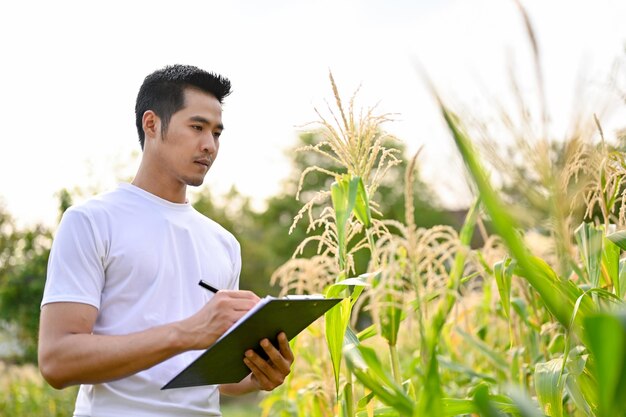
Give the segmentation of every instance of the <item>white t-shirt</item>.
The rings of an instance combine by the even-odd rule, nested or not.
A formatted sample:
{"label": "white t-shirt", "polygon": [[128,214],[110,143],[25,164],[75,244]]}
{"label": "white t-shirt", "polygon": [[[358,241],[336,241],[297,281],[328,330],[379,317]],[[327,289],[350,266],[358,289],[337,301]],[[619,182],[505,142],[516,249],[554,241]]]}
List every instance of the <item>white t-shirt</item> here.
{"label": "white t-shirt", "polygon": [[[198,212],[189,204],[171,203],[130,184],[122,184],[117,189],[66,210],[55,236],[49,260],[47,278],[42,305],[55,302],[77,302],[92,305],[100,310],[92,333],[106,335],[122,335],[186,318],[197,312],[214,295],[197,284],[201,278],[221,289],[238,289],[241,260],[239,243],[227,230]],[[162,386],[197,357],[202,351],[181,353],[151,368],[120,380],[101,384],[81,385],[76,403],[75,416],[107,417],[180,416],[220,416],[218,386],[160,390]]]}

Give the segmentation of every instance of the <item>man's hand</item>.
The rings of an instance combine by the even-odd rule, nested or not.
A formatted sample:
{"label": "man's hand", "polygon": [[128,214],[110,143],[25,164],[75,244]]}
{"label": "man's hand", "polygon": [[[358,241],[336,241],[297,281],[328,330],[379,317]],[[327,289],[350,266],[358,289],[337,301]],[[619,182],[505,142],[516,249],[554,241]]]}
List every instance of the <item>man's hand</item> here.
{"label": "man's hand", "polygon": [[242,316],[256,304],[259,300],[258,296],[249,291],[219,290],[202,309],[192,316],[180,322],[181,332],[185,335],[184,339],[189,349],[204,349],[210,346]]}
{"label": "man's hand", "polygon": [[280,333],[278,337],[279,349],[276,349],[268,339],[263,339],[260,344],[269,358],[265,360],[252,350],[246,351],[245,355],[244,362],[252,372],[251,376],[251,380],[256,387],[260,390],[270,391],[282,384],[287,376],[290,372],[294,357],[290,347],[285,333]]}
{"label": "man's hand", "polygon": [[245,355],[244,362],[252,372],[248,376],[238,383],[228,384],[221,384],[220,391],[222,395],[234,396],[241,395],[260,390],[272,390],[282,384],[290,372],[294,357],[285,334],[281,332],[278,337],[279,347],[277,350],[266,338],[261,341],[261,345],[268,356],[268,361],[262,358],[252,350],[246,351]]}

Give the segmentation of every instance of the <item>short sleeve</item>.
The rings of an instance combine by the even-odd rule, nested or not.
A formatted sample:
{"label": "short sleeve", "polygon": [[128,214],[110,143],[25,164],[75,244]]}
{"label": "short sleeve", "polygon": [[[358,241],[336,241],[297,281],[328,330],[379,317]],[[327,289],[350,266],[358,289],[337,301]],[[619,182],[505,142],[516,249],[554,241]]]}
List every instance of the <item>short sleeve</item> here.
{"label": "short sleeve", "polygon": [[56,302],[75,302],[89,304],[99,309],[100,307],[101,293],[104,286],[104,264],[105,250],[104,245],[93,222],[87,212],[71,208],[64,214],[54,238],[48,263],[47,275],[44,293],[41,305]]}

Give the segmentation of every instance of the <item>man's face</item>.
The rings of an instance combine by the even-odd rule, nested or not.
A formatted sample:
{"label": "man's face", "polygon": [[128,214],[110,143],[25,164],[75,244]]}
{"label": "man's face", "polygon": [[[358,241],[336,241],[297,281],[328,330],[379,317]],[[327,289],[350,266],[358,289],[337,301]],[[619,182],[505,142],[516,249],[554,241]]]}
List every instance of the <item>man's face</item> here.
{"label": "man's face", "polygon": [[153,142],[153,154],[156,159],[162,173],[168,178],[187,185],[198,186],[202,184],[205,176],[217,156],[219,148],[219,137],[223,129],[221,103],[213,96],[191,87],[184,90],[184,107],[172,115],[167,130],[162,137],[158,135]]}

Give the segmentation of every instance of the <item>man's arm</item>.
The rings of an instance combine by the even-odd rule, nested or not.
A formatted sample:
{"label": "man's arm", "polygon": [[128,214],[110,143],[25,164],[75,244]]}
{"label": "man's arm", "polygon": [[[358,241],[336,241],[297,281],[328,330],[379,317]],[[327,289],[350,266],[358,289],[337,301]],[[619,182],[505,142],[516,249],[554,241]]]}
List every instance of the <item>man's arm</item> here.
{"label": "man's arm", "polygon": [[122,378],[149,368],[177,354],[190,350],[207,348],[213,343],[236,321],[258,302],[258,298],[254,293],[247,291],[220,291],[197,313],[184,320],[148,329],[144,331],[118,336],[96,335],[92,333],[98,312],[96,308],[90,305],[78,303],[52,303],[44,305],[41,313],[39,343],[39,367],[44,378],[54,387],[58,389],[71,385],[83,383],[100,383]]}
{"label": "man's arm", "polygon": [[252,350],[247,350],[244,362],[252,372],[245,378],[241,382],[233,384],[224,384],[220,386],[220,393],[226,395],[240,395],[260,390],[270,391],[282,384],[287,376],[290,372],[294,357],[285,334],[281,332],[278,337],[279,349],[276,349],[267,339],[261,340],[261,345],[267,354],[269,359],[265,360]]}

